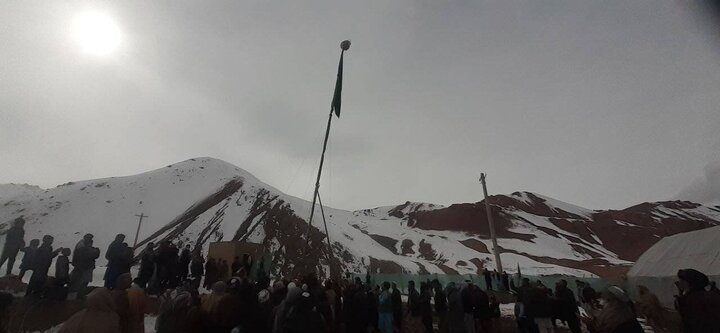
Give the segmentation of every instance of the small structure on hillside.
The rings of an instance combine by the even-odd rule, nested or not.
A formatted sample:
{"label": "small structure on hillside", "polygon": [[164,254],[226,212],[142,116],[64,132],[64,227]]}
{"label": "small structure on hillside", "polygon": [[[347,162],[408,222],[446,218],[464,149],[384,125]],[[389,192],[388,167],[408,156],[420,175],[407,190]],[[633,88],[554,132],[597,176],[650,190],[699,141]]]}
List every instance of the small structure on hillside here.
{"label": "small structure on hillside", "polygon": [[221,259],[226,260],[230,264],[232,263],[235,257],[239,257],[242,263],[251,269],[248,273],[248,276],[257,277],[258,272],[262,271],[264,274],[268,274],[268,257],[264,251],[262,244],[239,241],[222,241],[218,242],[211,242],[209,245],[208,254],[208,258]]}
{"label": "small structure on hillside", "polygon": [[657,295],[664,306],[672,308],[674,298],[672,298],[678,292],[674,284],[678,270],[692,268],[704,273],[713,281],[720,282],[720,225],[710,228],[674,235],[662,239],[642,254],[628,273],[628,282],[634,294],[637,285],[644,285]]}

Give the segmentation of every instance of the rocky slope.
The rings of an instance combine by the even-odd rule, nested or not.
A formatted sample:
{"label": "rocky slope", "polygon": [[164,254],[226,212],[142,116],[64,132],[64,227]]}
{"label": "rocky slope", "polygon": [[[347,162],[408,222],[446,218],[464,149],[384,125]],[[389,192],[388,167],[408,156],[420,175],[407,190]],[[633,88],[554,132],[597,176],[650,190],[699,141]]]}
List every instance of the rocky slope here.
{"label": "rocky slope", "polygon": [[[284,194],[241,169],[225,162],[210,158],[196,158],[138,175],[67,183],[47,190],[25,185],[0,185],[0,233],[7,229],[9,221],[19,216],[27,218],[26,239],[39,238],[44,234],[55,235],[57,246],[72,247],[83,234],[89,232],[95,234],[96,244],[104,250],[116,233],[125,233],[131,245],[137,224],[136,214],[143,213],[149,216],[143,222],[138,245],[168,239],[194,245],[197,250],[206,251],[210,241],[239,240],[260,243],[272,257],[272,268],[276,273],[287,274],[313,269],[328,273],[331,266],[339,270],[358,272],[467,274],[477,272],[484,267],[493,268],[484,203],[455,204],[448,207],[423,203],[410,203],[351,212],[325,207],[333,255],[328,256],[319,208],[317,206],[307,251],[305,235],[310,202]],[[645,249],[664,236],[720,224],[720,207],[710,207],[682,201],[645,203],[621,210],[593,211],[528,192],[517,192],[510,195],[491,196],[492,213],[496,222],[504,267],[511,272],[519,265],[526,274],[557,274],[615,276],[622,274]]]}

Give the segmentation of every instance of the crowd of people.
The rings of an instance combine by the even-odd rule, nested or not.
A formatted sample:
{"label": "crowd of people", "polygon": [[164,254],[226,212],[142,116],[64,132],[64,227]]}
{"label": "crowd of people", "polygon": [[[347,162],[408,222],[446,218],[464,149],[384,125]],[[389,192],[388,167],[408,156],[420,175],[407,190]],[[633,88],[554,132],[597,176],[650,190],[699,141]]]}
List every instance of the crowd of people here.
{"label": "crowd of people", "polygon": [[[130,272],[136,254],[118,234],[105,253],[107,264],[103,287],[88,288],[101,251],[93,245],[93,234],[85,234],[72,251],[67,248],[52,249],[53,237],[48,235],[25,246],[23,220],[18,218],[7,233],[0,264],[8,263],[7,272],[11,275],[16,255],[21,251],[25,254],[20,265],[20,276],[32,270],[26,293],[29,297],[64,299],[77,297],[85,298],[86,308],[72,316],[59,332],[144,332],[147,295],[158,295],[160,303],[155,324],[156,332],[255,332],[264,333],[325,332],[331,333],[400,332],[486,333],[499,331],[501,317],[499,296],[515,295],[514,311],[518,331],[522,333],[555,332],[560,322],[573,333],[581,332],[582,325],[591,333],[643,332],[637,317],[645,317],[650,325],[664,327],[664,308],[648,288],[638,285],[638,298],[634,303],[623,288],[613,286],[599,292],[580,280],[574,292],[563,279],[550,289],[540,281],[532,282],[525,277],[518,285],[506,272],[484,271],[485,289],[469,280],[459,283],[451,282],[444,286],[437,280],[409,281],[404,293],[392,282],[372,283],[368,275],[364,282],[360,277],[321,281],[314,273],[292,279],[278,278],[272,279],[264,273],[262,261],[255,266],[251,256],[235,257],[230,264],[225,259],[203,258],[199,250],[165,241],[157,245],[148,243],[139,255],[139,270],[134,280]],[[702,272],[689,269],[678,272],[676,308],[683,319],[684,332],[720,333],[720,321],[715,317],[720,311],[720,292]],[[55,277],[48,277],[48,271],[55,256]]]}

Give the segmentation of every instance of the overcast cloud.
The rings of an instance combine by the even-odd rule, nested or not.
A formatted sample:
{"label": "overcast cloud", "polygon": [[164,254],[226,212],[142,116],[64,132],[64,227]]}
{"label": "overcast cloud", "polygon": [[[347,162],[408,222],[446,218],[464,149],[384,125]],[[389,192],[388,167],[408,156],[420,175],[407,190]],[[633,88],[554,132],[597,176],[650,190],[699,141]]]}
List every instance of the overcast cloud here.
{"label": "overcast cloud", "polygon": [[[113,2],[5,1],[0,6],[0,147],[0,182],[30,183],[50,187],[72,180],[135,174],[193,157],[211,156],[233,163],[288,194],[310,199],[333,88],[340,40],[351,39],[353,44],[346,56],[342,117],[333,124],[322,190],[324,203],[338,208],[356,209],[414,201],[445,203],[480,201],[479,172],[486,172],[491,193],[530,190],[590,208],[622,208],[644,201],[674,199],[681,191],[691,199],[704,200],[702,196],[682,189],[702,186],[707,165],[718,160],[720,136],[720,60],[717,45],[680,2],[659,0],[612,1],[327,1],[117,1]],[[84,56],[69,35],[73,17],[86,10],[99,10],[115,18],[124,36],[117,53],[104,57]]]}

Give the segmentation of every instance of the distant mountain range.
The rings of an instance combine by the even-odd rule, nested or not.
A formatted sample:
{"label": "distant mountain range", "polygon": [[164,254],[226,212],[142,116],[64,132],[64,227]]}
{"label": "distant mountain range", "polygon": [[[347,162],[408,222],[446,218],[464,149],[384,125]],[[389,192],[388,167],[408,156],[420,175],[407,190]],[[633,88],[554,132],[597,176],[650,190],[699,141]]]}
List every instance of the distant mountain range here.
{"label": "distant mountain range", "polygon": [[[55,236],[57,246],[73,247],[85,232],[95,234],[96,245],[104,250],[117,233],[125,233],[131,246],[137,225],[136,213],[150,216],[144,220],[138,246],[167,239],[180,241],[206,253],[210,242],[222,240],[242,240],[261,244],[271,256],[274,273],[288,274],[313,268],[328,274],[330,266],[351,272],[467,274],[494,267],[484,203],[464,203],[447,206],[409,202],[399,205],[352,211],[324,207],[334,256],[327,256],[324,230],[317,206],[307,252],[303,252],[310,205],[307,201],[287,195],[260,181],[249,173],[231,164],[212,158],[195,158],[139,175],[73,182],[49,190],[28,185],[0,184],[0,233],[4,232],[15,217],[24,216],[27,221],[26,240],[48,234]],[[664,236],[720,225],[720,207],[681,201],[644,203],[621,210],[590,210],[530,192],[516,192],[509,195],[493,195],[490,200],[505,269],[514,272],[519,265],[525,274],[566,274],[580,276],[618,277],[647,249]]]}

